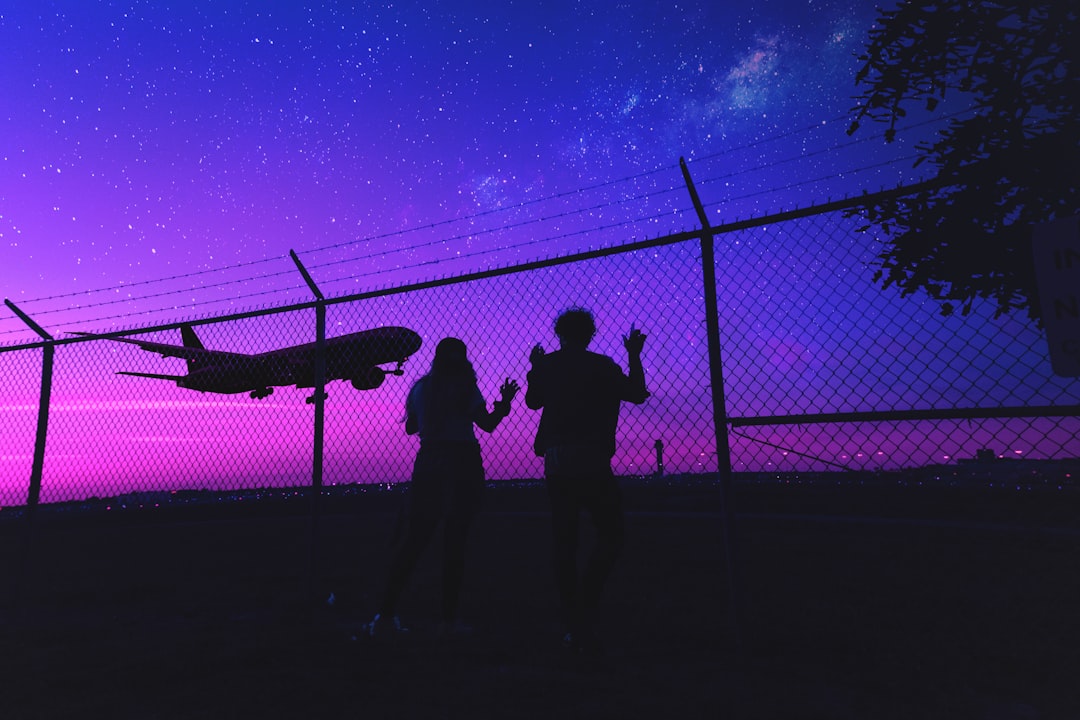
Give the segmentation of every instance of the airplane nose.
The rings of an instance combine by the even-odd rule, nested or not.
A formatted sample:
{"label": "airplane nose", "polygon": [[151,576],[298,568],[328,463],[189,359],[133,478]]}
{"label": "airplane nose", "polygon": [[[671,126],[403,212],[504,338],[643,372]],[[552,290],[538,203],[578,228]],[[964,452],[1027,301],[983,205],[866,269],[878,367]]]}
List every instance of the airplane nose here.
{"label": "airplane nose", "polygon": [[422,346],[422,339],[418,333],[408,328],[397,326],[387,326],[372,331],[385,348],[393,348],[394,353],[400,353],[402,360],[413,354]]}
{"label": "airplane nose", "polygon": [[403,345],[407,348],[407,353],[410,355],[418,351],[422,344],[422,340],[420,336],[417,332],[408,329],[404,329]]}

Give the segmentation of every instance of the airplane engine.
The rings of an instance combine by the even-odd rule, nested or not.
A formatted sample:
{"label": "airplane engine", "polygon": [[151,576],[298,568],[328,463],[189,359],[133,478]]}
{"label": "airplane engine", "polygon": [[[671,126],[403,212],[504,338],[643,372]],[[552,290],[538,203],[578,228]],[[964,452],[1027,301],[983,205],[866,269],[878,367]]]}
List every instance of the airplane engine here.
{"label": "airplane engine", "polygon": [[378,388],[382,383],[385,377],[386,372],[378,367],[372,367],[359,372],[351,377],[351,383],[356,390],[366,390]]}

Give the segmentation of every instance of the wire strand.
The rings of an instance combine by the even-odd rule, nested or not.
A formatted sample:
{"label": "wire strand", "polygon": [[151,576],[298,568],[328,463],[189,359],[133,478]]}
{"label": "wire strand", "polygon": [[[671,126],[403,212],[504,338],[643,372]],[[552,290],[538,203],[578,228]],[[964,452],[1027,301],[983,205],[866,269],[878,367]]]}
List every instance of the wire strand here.
{"label": "wire strand", "polygon": [[[461,217],[442,220],[414,227],[326,245],[299,251],[305,255],[337,249],[352,245],[403,236],[410,233],[434,229],[455,223],[471,221],[497,214],[521,209],[535,204],[557,200],[632,181],[674,169],[678,166],[669,164],[645,171],[563,192],[502,207],[482,211]],[[280,262],[283,256],[273,256],[224,266],[102,287],[25,299],[20,302],[29,305],[45,301],[71,298],[198,277],[266,264],[272,262]],[[716,153],[699,157],[697,161],[711,160],[799,134],[813,131],[848,118],[842,115],[814,124],[790,130]],[[897,132],[904,132],[936,122],[951,119],[970,110],[952,113],[898,129]],[[867,138],[884,137],[884,132]],[[731,174],[732,178],[751,169]],[[278,273],[272,273],[265,277],[273,277]]]}

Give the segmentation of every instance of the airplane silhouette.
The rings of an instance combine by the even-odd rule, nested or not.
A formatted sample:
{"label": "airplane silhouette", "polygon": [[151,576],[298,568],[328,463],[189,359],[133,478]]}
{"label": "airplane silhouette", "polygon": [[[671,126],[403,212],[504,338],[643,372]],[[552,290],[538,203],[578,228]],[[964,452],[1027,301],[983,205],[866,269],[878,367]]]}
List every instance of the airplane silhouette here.
{"label": "airplane silhouette", "polygon": [[[122,337],[103,337],[109,340],[133,344],[145,350],[187,360],[187,375],[177,375],[124,371],[116,374],[174,381],[179,387],[204,392],[231,394],[248,392],[253,399],[262,399],[272,394],[274,386],[296,386],[300,388],[315,388],[316,342],[298,345],[256,354],[248,354],[206,349],[190,324],[180,326],[183,346]],[[417,333],[407,328],[391,326],[367,330],[325,339],[325,381],[348,380],[358,391],[379,388],[387,374],[402,375],[402,366],[406,359],[420,348],[422,341]],[[394,370],[386,370],[378,366],[396,362]],[[73,334],[99,338],[96,334],[79,332]],[[314,403],[313,394],[305,402]]]}

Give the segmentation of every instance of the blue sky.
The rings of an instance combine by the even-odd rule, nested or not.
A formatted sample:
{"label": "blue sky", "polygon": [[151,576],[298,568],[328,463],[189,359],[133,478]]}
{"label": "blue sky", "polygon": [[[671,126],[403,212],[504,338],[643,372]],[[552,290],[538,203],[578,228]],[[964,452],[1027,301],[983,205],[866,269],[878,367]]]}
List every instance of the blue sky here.
{"label": "blue sky", "polygon": [[[0,81],[6,100],[0,119],[0,283],[8,296],[53,329],[99,329],[170,319],[170,310],[215,312],[299,298],[304,290],[286,257],[293,248],[314,265],[334,261],[336,276],[365,274],[364,286],[411,278],[408,268],[420,265],[424,275],[459,272],[694,226],[676,166],[680,155],[690,159],[714,223],[910,180],[915,129],[887,147],[870,126],[854,139],[846,136],[857,58],[876,13],[866,3],[786,0],[751,3],[499,3],[482,7],[470,2],[364,3],[152,2],[57,2],[0,4]],[[29,338],[19,320],[0,317],[0,342]],[[181,295],[162,302],[139,299],[166,290]],[[624,222],[608,237],[582,231]],[[536,218],[560,213],[559,225],[537,226]],[[566,239],[521,246],[545,234]]]}

